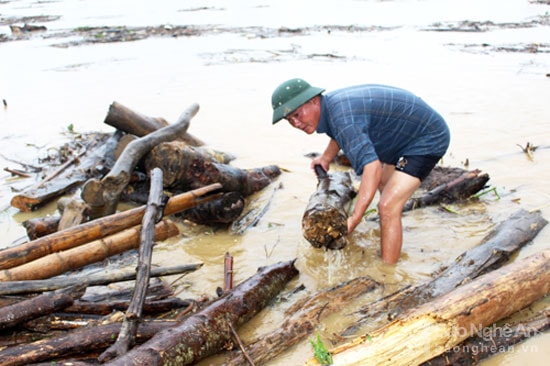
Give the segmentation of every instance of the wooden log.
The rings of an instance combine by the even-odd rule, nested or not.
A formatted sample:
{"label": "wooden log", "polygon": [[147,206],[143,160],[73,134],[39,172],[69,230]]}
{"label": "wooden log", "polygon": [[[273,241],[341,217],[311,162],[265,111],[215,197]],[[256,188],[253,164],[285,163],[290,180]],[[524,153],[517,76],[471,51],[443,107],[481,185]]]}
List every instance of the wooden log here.
{"label": "wooden log", "polygon": [[[114,323],[102,324],[75,330],[60,336],[50,338],[30,343],[11,347],[0,351],[0,366],[13,366],[26,365],[43,361],[60,359],[72,355],[86,354],[92,351],[106,349],[114,340],[113,336],[119,333],[121,326],[120,322]],[[137,340],[140,344],[152,337],[161,330],[169,328],[175,325],[176,321],[146,321],[139,325],[137,336]]]}
{"label": "wooden log", "polygon": [[106,138],[98,138],[86,151],[84,155],[72,160],[72,170],[67,165],[64,170],[59,172],[54,179],[46,178],[37,184],[14,196],[11,201],[11,205],[23,212],[29,212],[36,209],[66,193],[92,178],[97,178],[103,176],[106,169],[110,169],[114,164],[112,153],[116,144],[120,138],[121,133],[117,132]]}
{"label": "wooden log", "polygon": [[[486,274],[446,294],[405,313],[389,324],[357,339],[339,346],[331,351],[334,363],[338,365],[415,365],[426,361],[459,344],[469,337],[496,322],[528,306],[550,292],[550,250],[545,250]],[[320,363],[313,359],[308,361],[307,365],[316,365]]]}
{"label": "wooden log", "polygon": [[[107,114],[105,118],[104,123],[124,132],[141,137],[169,125],[169,124],[164,118],[154,118],[137,112],[115,101],[110,106]],[[182,136],[177,137],[190,146],[203,146],[205,143],[187,131]]]}
{"label": "wooden log", "polygon": [[290,280],[299,273],[294,266],[294,260],[260,268],[257,273],[208,306],[182,321],[179,325],[168,330],[159,332],[150,340],[111,362],[110,366],[125,365],[167,365],[172,364],[182,365],[194,363],[223,349],[224,345],[232,339],[231,328],[236,328],[250,319],[266,306],[273,297],[279,293]]}
{"label": "wooden log", "polygon": [[131,302],[125,314],[121,330],[115,343],[99,356],[99,361],[103,363],[108,360],[126,353],[128,349],[134,346],[139,321],[141,320],[148,286],[149,282],[154,240],[155,224],[162,215],[163,178],[162,171],[156,168],[151,171],[151,189],[146,211],[142,223],[142,228],[140,238],[136,282]]}
{"label": "wooden log", "polygon": [[[42,280],[10,281],[0,282],[0,295],[11,295],[38,292],[51,291],[80,284],[91,286],[105,285],[118,282],[134,280],[136,276],[135,271],[123,270],[106,273],[97,273],[89,275],[76,275],[68,277],[61,277]],[[202,264],[194,264],[155,268],[151,269],[151,277],[161,277],[179,274],[179,275],[194,271],[202,267]]]}
{"label": "wooden log", "polygon": [[256,226],[260,220],[268,210],[276,192],[282,187],[282,184],[270,187],[269,191],[265,192],[246,204],[247,211],[242,213],[240,217],[236,218],[232,223],[229,229],[229,233],[236,235],[242,235],[248,228]]}
{"label": "wooden log", "polygon": [[109,173],[101,179],[91,179],[86,182],[82,190],[82,199],[90,206],[92,217],[99,217],[111,214],[115,212],[121,193],[128,185],[133,171],[139,161],[155,146],[165,141],[170,141],[187,131],[192,117],[198,112],[199,108],[198,104],[192,104],[182,115],[177,123],[160,129],[129,143]]}
{"label": "wooden log", "polygon": [[525,320],[509,324],[494,324],[483,331],[469,338],[441,354],[421,364],[420,366],[437,366],[460,365],[476,365],[482,360],[490,357],[499,353],[512,351],[515,345],[550,329],[550,310],[546,310],[535,315]]}
{"label": "wooden log", "polygon": [[[5,270],[0,271],[0,281],[15,281],[45,279],[51,277],[95,263],[110,257],[138,247],[140,240],[140,226],[134,227],[101,239],[58,253],[54,253],[25,264]],[[165,219],[155,226],[155,241],[162,241],[180,233],[177,227],[171,220]]]}
{"label": "wooden log", "polygon": [[63,309],[73,304],[74,300],[84,294],[85,287],[79,286],[43,294],[30,299],[21,301],[15,304],[0,308],[0,330],[4,330],[15,326],[25,322]]}
{"label": "wooden log", "polygon": [[310,197],[302,218],[302,232],[305,239],[313,246],[317,248],[323,247],[327,249],[341,249],[347,245],[347,221],[348,215],[344,207],[355,197],[356,192],[352,184],[351,175],[347,172],[335,172],[328,174],[318,165],[316,171],[318,178],[318,182],[316,190]]}
{"label": "wooden log", "polygon": [[[343,305],[380,286],[381,285],[368,277],[358,277],[329,289],[323,290],[306,297],[292,306],[285,312],[286,317],[282,325],[272,332],[260,335],[246,346],[245,350],[250,359],[256,364],[263,364],[271,360],[309,336],[321,322],[326,317],[340,310]],[[249,361],[244,356],[242,352],[233,351],[224,364],[229,365],[247,365]]]}
{"label": "wooden log", "polygon": [[176,215],[178,217],[202,225],[222,225],[231,223],[240,216],[246,204],[244,197],[239,192],[227,192],[220,195],[220,197],[181,212]]}
{"label": "wooden log", "polygon": [[541,215],[540,211],[529,212],[521,209],[514,213],[483,238],[479,245],[465,252],[455,259],[454,263],[431,280],[412,287],[406,287],[382,299],[365,305],[357,312],[363,315],[355,324],[342,332],[345,337],[355,333],[359,327],[370,321],[375,317],[381,315],[391,320],[403,312],[444,294],[477,277],[482,274],[500,267],[516,252],[536,237],[536,236],[548,223]]}
{"label": "wooden log", "polygon": [[[105,236],[110,235],[139,224],[143,217],[145,206],[132,209],[84,223],[84,224],[51,234],[33,241],[16,246],[0,250],[0,269],[6,269],[26,263],[51,253],[69,249]],[[208,197],[200,199],[200,197],[217,190],[221,188],[220,184],[215,183],[204,187],[174,196],[169,199],[164,210],[164,215],[168,216],[194,206],[209,199]]]}
{"label": "wooden log", "polygon": [[31,240],[35,240],[39,238],[50,234],[58,231],[58,225],[60,220],[60,216],[47,216],[45,217],[41,217],[33,218],[23,221],[22,226],[26,229],[27,237]]}
{"label": "wooden log", "polygon": [[[127,311],[130,305],[130,301],[126,300],[113,300],[111,301],[94,302],[86,301],[76,301],[70,306],[64,309],[64,313],[103,315],[107,315],[112,313],[115,311]],[[170,298],[155,300],[151,300],[147,299],[144,303],[142,313],[150,315],[164,313],[179,309],[186,308],[191,305],[191,301],[173,297],[168,297]]]}

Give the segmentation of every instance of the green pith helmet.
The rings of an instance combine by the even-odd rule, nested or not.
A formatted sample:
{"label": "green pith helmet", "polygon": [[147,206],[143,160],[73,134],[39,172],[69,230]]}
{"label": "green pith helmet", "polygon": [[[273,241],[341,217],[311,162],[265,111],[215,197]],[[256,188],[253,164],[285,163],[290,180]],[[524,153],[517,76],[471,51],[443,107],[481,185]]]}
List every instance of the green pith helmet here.
{"label": "green pith helmet", "polygon": [[286,81],[276,88],[272,95],[273,121],[273,125],[282,119],[312,98],[322,93],[325,89],[314,87],[302,79],[297,78]]}

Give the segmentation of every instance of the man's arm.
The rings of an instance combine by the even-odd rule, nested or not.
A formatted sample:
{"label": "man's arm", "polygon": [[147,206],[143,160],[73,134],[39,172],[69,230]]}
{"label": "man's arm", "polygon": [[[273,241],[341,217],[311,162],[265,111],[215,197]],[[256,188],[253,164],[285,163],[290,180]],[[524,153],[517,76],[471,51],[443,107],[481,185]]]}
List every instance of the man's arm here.
{"label": "man's arm", "polygon": [[352,215],[347,219],[348,231],[348,236],[352,232],[361,221],[366,211],[373,199],[379,184],[382,174],[382,165],[379,160],[372,161],[374,162],[369,163],[364,166],[358,194]]}
{"label": "man's arm", "polygon": [[312,168],[316,165],[321,165],[325,171],[328,171],[330,163],[332,162],[340,150],[338,143],[334,139],[330,139],[330,140],[325,150],[322,155],[312,160],[311,166]]}

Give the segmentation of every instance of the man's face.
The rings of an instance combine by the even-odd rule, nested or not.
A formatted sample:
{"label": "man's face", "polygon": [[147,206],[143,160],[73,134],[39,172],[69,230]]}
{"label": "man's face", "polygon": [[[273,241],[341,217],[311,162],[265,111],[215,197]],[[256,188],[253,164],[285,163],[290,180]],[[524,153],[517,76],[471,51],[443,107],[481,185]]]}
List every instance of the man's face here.
{"label": "man's face", "polygon": [[285,118],[292,126],[303,131],[308,134],[313,134],[316,130],[319,122],[320,114],[320,99],[318,96],[311,99],[289,114]]}

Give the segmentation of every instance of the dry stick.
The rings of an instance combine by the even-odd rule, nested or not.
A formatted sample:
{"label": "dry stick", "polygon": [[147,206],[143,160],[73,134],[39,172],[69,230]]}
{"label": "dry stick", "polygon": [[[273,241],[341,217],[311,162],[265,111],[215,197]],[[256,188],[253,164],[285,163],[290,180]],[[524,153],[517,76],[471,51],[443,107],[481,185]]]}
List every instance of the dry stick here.
{"label": "dry stick", "polygon": [[233,287],[233,258],[228,251],[225,255],[224,262],[224,292],[226,292],[232,289]]}
{"label": "dry stick", "polygon": [[144,304],[149,281],[150,270],[152,257],[152,249],[154,242],[154,231],[155,222],[162,218],[163,178],[162,170],[155,168],[151,172],[151,181],[149,199],[144,217],[142,222],[141,241],[139,252],[136,284],[131,302],[126,312],[122,326],[116,342],[98,357],[100,362],[104,362],[113,358],[124,354],[134,345],[138,326],[141,319]]}
{"label": "dry stick", "polygon": [[[51,253],[57,252],[69,249],[121,231],[128,228],[140,224],[145,211],[145,206],[136,208],[110,215],[42,237],[36,240],[13,247],[0,250],[0,269],[6,269],[26,263]],[[166,216],[182,211],[211,199],[207,197],[202,199],[198,198],[221,188],[221,184],[216,183],[174,196],[168,200],[164,212]]]}

